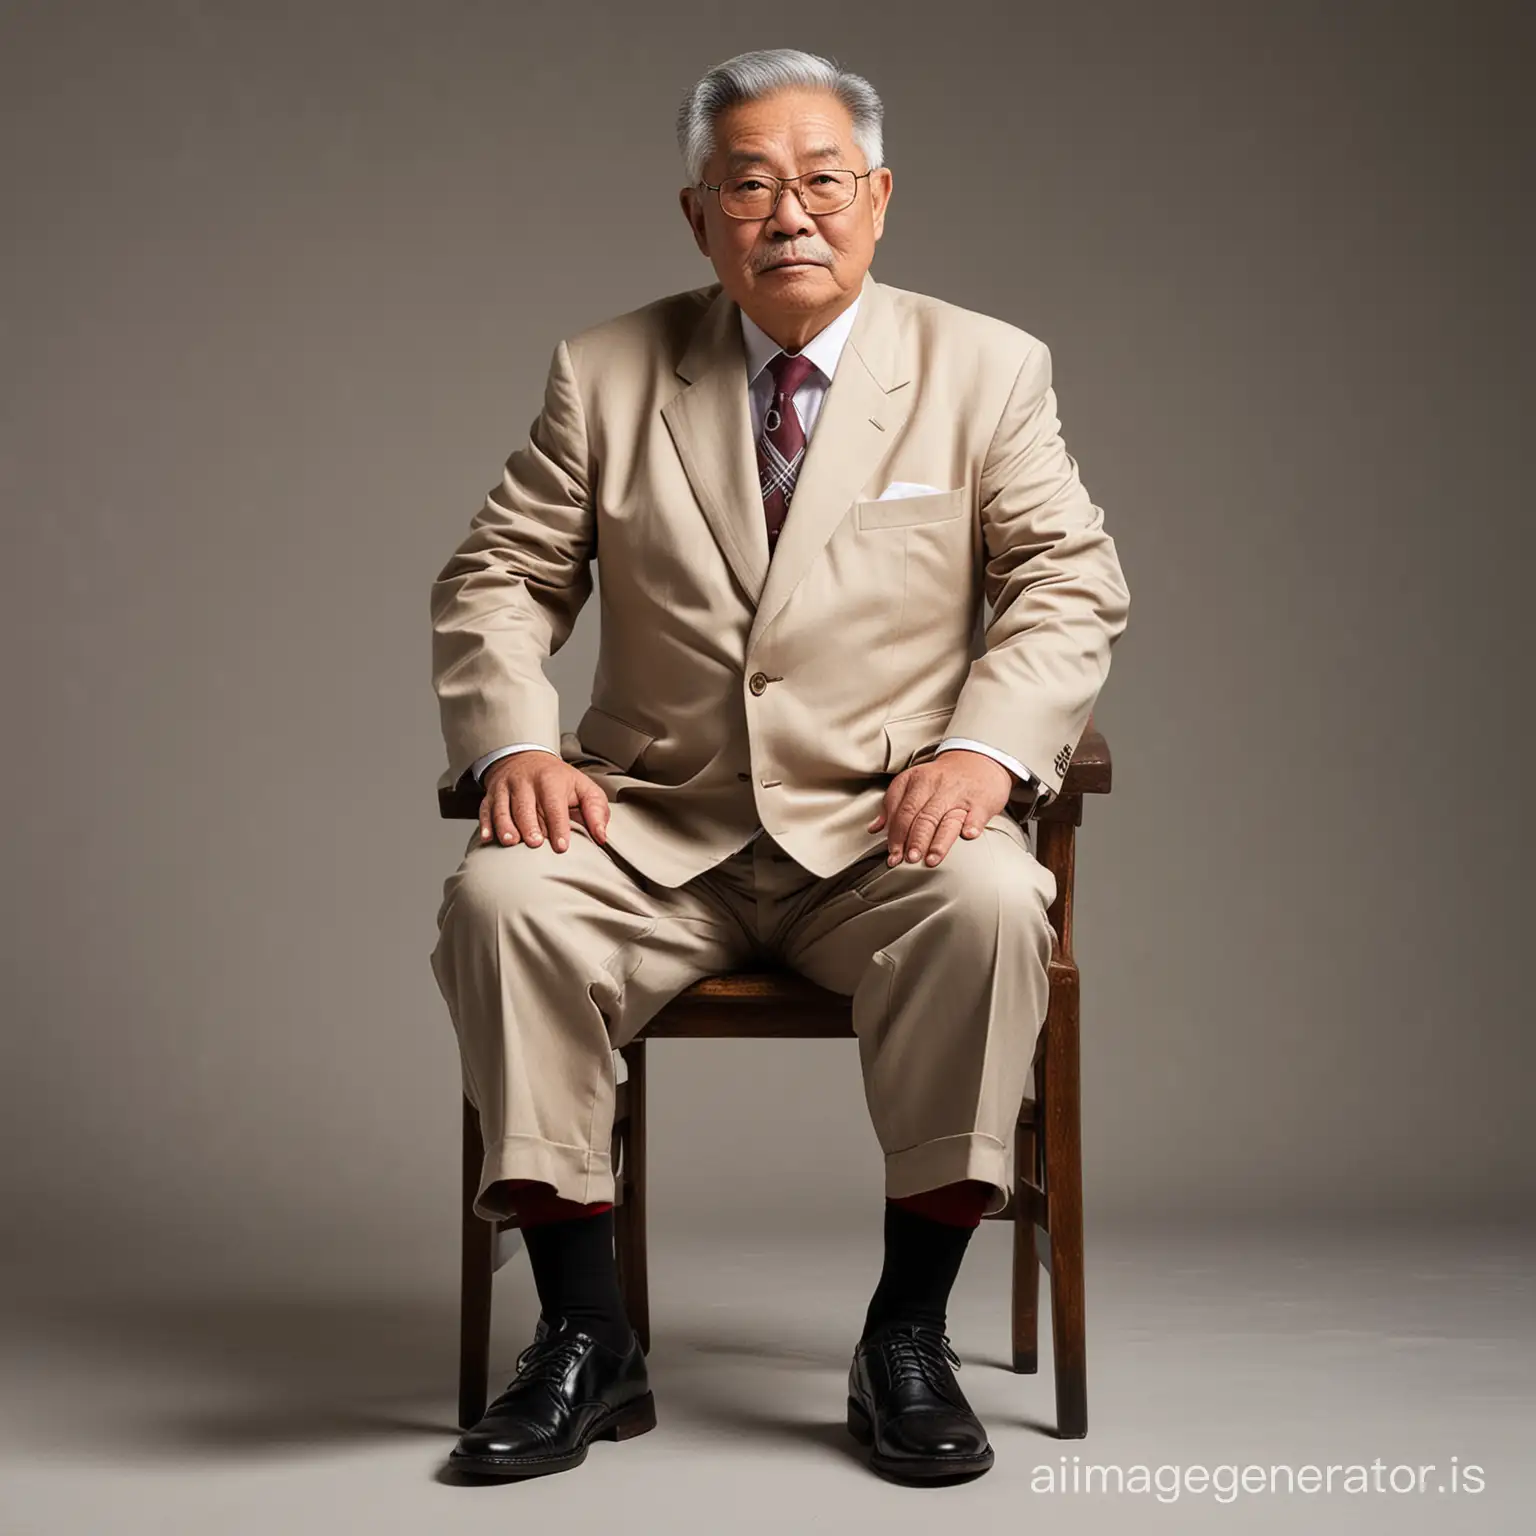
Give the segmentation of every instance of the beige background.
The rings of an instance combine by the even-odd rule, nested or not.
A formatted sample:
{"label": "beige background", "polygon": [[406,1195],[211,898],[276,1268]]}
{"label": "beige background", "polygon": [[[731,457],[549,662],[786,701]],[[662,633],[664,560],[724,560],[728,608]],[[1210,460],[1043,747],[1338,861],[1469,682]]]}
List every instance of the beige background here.
{"label": "beige background", "polygon": [[[701,68],[740,49],[794,41],[866,73],[885,96],[894,196],[875,276],[1013,321],[1051,345],[1066,437],[1121,549],[1134,611],[1097,714],[1116,752],[1116,793],[1090,806],[1079,857],[1089,1238],[1132,1216],[1495,1215],[1531,1198],[1528,740],[1532,230],[1516,103],[1531,31],[1514,6],[944,6],[782,7],[755,29],[710,6],[624,10],[579,26],[558,7],[334,4],[8,7],[0,65],[3,169],[5,892],[0,1193],[11,1260],[50,1267],[87,1250],[120,1274],[346,1274],[380,1260],[448,1277],[456,1260],[459,1088],[453,1038],[427,964],[439,891],[468,830],[437,821],[432,788],[443,759],[429,677],[428,585],[536,412],[550,349],[563,333],[712,277],[676,206],[675,104]],[[850,1043],[655,1045],[652,1204],[658,1228],[876,1226],[880,1167]],[[552,669],[572,727],[588,697],[597,601]]]}

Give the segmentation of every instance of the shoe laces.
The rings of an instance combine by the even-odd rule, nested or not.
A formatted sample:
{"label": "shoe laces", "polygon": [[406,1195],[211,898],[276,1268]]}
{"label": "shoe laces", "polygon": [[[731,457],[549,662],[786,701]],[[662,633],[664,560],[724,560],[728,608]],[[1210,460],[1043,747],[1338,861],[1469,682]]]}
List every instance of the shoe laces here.
{"label": "shoe laces", "polygon": [[944,1366],[947,1360],[954,1368],[961,1368],[961,1360],[953,1349],[948,1335],[933,1327],[919,1324],[901,1324],[885,1330],[879,1340],[889,1362],[892,1381],[913,1375],[942,1392],[950,1386]]}
{"label": "shoe laces", "polygon": [[543,1380],[555,1385],[562,1381],[570,1365],[585,1349],[589,1341],[586,1336],[556,1325],[543,1337],[537,1338],[520,1352],[515,1363],[516,1378],[519,1384]]}

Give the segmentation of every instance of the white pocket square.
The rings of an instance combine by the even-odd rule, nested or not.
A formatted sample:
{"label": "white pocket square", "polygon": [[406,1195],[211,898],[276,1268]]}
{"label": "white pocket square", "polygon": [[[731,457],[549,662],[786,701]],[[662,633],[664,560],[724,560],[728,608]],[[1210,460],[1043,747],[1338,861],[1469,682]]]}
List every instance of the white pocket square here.
{"label": "white pocket square", "polygon": [[892,481],[879,496],[879,500],[892,499],[939,493],[941,488],[919,483],[910,482]]}

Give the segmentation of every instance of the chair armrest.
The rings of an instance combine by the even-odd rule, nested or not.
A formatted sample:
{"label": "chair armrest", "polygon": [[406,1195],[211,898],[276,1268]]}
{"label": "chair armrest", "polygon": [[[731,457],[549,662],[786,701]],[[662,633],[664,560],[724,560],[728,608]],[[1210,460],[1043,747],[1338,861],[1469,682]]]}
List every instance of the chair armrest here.
{"label": "chair armrest", "polygon": [[1081,824],[1084,794],[1109,794],[1112,782],[1112,762],[1107,740],[1094,725],[1091,718],[1078,743],[1059,792],[1046,806],[1036,808],[1028,819],[1038,825],[1063,824],[1074,827]]}
{"label": "chair armrest", "polygon": [[1075,749],[1060,792],[1062,796],[1077,794],[1106,794],[1111,791],[1112,763],[1110,751],[1106,738],[1094,725],[1090,716],[1089,723]]}
{"label": "chair armrest", "polygon": [[480,804],[485,795],[467,770],[456,786],[438,789],[439,814],[441,819],[478,819]]}

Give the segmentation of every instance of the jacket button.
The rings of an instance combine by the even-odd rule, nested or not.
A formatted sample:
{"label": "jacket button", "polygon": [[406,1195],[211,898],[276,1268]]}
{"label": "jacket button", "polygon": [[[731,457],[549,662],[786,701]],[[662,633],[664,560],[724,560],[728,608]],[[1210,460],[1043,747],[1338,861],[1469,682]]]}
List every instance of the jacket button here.
{"label": "jacket button", "polygon": [[761,695],[767,687],[768,679],[765,673],[758,671],[752,675],[749,681],[750,690],[755,695]]}

